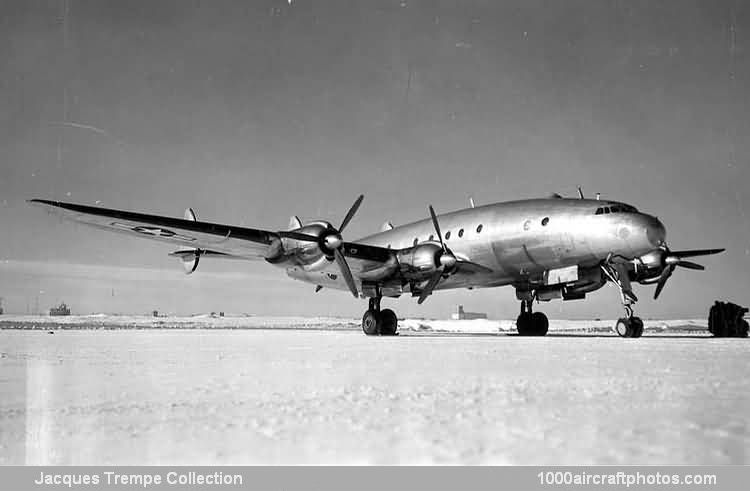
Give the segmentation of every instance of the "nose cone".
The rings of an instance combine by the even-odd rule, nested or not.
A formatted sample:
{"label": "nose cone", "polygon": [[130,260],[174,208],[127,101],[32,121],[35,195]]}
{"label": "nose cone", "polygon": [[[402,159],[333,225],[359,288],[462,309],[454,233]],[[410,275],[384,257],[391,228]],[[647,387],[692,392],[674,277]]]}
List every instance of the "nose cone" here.
{"label": "nose cone", "polygon": [[659,247],[665,244],[666,232],[664,225],[655,217],[648,215],[644,215],[644,224],[648,241],[655,247]]}
{"label": "nose cone", "polygon": [[325,245],[328,249],[332,251],[339,248],[343,243],[342,237],[338,234],[332,234],[325,237],[324,240]]}

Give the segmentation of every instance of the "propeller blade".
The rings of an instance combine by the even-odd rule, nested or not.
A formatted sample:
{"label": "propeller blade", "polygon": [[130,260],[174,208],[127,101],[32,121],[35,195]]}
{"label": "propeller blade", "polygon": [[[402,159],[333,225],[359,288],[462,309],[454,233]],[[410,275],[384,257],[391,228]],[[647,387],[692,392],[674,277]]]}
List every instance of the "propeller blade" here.
{"label": "propeller blade", "polygon": [[359,208],[364,198],[364,195],[360,195],[356,200],[350,209],[342,222],[338,230],[340,234],[343,231]]}
{"label": "propeller blade", "polygon": [[704,266],[693,262],[680,260],[677,264],[679,266],[694,270],[705,270]]}
{"label": "propeller blade", "polygon": [[301,241],[314,242],[318,242],[319,238],[315,236],[298,232],[292,231],[282,231],[278,232],[279,236],[296,240]]}
{"label": "propeller blade", "polygon": [[344,278],[348,287],[355,298],[359,297],[358,291],[353,276],[346,260],[343,254],[339,249],[335,249],[334,252],[335,259]]}
{"label": "propeller blade", "polygon": [[428,283],[422,291],[418,300],[418,304],[422,304],[426,299],[430,295],[437,284],[440,280],[443,272],[443,268],[441,267],[436,271],[430,279]]}
{"label": "propeller blade", "polygon": [[440,243],[444,251],[447,249],[443,240],[442,235],[436,215],[432,205],[429,205],[429,209],[431,216],[434,228],[437,234]]}
{"label": "propeller blade", "polygon": [[689,250],[681,251],[669,251],[669,255],[674,256],[680,258],[694,257],[717,254],[726,250],[723,247],[718,249]]}
{"label": "propeller blade", "polygon": [[666,283],[666,282],[672,274],[672,273],[676,265],[669,265],[665,267],[660,276],[658,282],[654,295],[655,300],[658,298]]}

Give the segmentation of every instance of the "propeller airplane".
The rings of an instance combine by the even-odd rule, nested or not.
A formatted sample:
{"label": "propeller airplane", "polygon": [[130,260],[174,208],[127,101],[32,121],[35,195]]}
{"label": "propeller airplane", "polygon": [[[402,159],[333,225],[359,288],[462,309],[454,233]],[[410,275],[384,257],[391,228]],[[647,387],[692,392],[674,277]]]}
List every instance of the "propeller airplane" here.
{"label": "propeller airplane", "polygon": [[548,333],[549,320],[543,313],[531,311],[534,302],[581,299],[610,282],[618,288],[626,316],[619,319],[614,327],[620,337],[641,337],[644,322],[632,312],[637,299],[631,283],[656,284],[654,299],[658,298],[676,267],[703,271],[703,266],[685,259],[720,253],[725,249],[710,249],[671,251],[667,245],[665,226],[655,217],[638,211],[634,206],[615,201],[585,199],[579,187],[579,198],[564,198],[558,195],[543,199],[531,199],[476,206],[440,215],[429,205],[430,218],[395,227],[387,221],[381,232],[348,243],[342,235],[358,210],[365,196],[359,195],[337,228],[325,220],[301,221],[297,216],[291,218],[289,230],[270,231],[198,221],[192,208],[187,210],[183,219],[41,199],[28,200],[64,217],[101,229],[167,242],[182,247],[169,255],[180,259],[188,275],[196,270],[201,257],[265,261],[284,270],[290,277],[316,285],[316,292],[325,287],[349,291],[356,298],[368,298],[368,308],[363,317],[362,328],[366,335],[397,335],[397,316],[392,309],[381,309],[381,298],[411,294],[421,305],[437,290],[460,288],[487,288],[511,285],[522,307],[516,323],[519,335],[542,336]]}

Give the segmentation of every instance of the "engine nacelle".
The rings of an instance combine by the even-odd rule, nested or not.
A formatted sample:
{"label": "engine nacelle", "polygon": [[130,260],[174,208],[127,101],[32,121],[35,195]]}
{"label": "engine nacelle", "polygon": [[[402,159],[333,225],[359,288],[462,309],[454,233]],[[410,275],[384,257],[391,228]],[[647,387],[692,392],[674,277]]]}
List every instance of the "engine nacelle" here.
{"label": "engine nacelle", "polygon": [[439,244],[427,242],[397,252],[397,258],[402,274],[408,279],[421,279],[431,276],[441,265],[440,260],[443,250]]}
{"label": "engine nacelle", "polygon": [[[279,265],[293,264],[300,265],[306,270],[313,271],[321,269],[327,261],[333,260],[333,255],[322,250],[319,243],[311,241],[305,241],[283,236],[272,240],[265,255],[265,260],[272,264]],[[325,221],[314,221],[292,231],[315,237],[321,237],[332,230],[332,225]]]}
{"label": "engine nacelle", "polygon": [[633,263],[633,271],[630,272],[630,277],[631,281],[636,281],[642,284],[649,284],[654,283],[658,280],[663,268],[664,255],[664,251],[657,249],[642,256]]}

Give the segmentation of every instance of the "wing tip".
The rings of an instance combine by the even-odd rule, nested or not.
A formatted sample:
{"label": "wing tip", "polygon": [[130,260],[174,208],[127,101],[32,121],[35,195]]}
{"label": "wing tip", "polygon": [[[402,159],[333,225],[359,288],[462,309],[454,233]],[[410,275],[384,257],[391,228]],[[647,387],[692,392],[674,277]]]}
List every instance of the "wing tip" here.
{"label": "wing tip", "polygon": [[35,198],[31,199],[26,200],[27,203],[34,205],[50,205],[54,206],[59,205],[60,202],[50,200]]}

